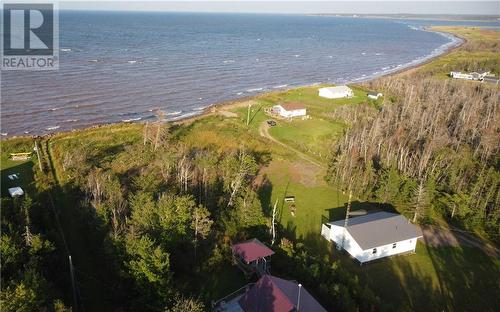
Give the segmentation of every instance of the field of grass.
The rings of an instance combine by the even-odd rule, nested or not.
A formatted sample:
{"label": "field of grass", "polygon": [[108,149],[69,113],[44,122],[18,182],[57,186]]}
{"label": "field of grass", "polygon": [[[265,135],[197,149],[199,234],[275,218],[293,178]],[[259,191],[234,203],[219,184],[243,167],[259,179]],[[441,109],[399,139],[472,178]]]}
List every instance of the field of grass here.
{"label": "field of grass", "polygon": [[343,124],[323,119],[312,118],[305,120],[297,120],[290,122],[285,121],[278,124],[277,126],[270,128],[269,133],[275,138],[284,143],[324,161],[329,154],[330,149],[334,139],[341,135],[345,127]]}
{"label": "field of grass", "polygon": [[[250,114],[250,123],[249,127],[255,135],[258,135],[258,129],[261,123],[271,118],[264,113],[264,108],[269,108],[277,104],[289,102],[298,102],[304,104],[311,119],[304,120],[297,118],[290,120],[277,120],[277,126],[270,128],[269,133],[276,139],[321,161],[325,161],[328,156],[330,147],[334,139],[339,137],[343,132],[347,125],[338,120],[333,120],[329,115],[337,108],[344,105],[354,105],[362,103],[373,103],[367,97],[367,91],[358,87],[351,87],[354,91],[354,97],[350,98],[336,99],[327,99],[317,96],[319,86],[306,87],[280,92],[269,93],[258,97],[253,103]],[[248,109],[245,107],[240,107],[234,110],[239,116],[240,123],[246,123]]]}
{"label": "field of grass", "polygon": [[[22,138],[24,139],[15,139],[7,141],[2,141],[2,151],[0,160],[1,180],[1,196],[9,196],[8,192],[8,188],[19,186],[26,192],[30,193],[34,191],[34,172],[33,167],[37,160],[34,153],[29,160],[21,161],[15,161],[10,159],[10,153],[25,152],[33,151],[34,141],[33,139]],[[17,174],[20,178],[16,180],[10,180],[7,176],[11,174]]]}

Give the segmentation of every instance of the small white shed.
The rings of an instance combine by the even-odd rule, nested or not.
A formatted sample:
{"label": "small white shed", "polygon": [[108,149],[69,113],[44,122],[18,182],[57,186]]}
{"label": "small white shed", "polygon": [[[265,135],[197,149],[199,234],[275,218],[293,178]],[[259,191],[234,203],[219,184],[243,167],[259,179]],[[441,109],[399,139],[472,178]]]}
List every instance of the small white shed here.
{"label": "small white shed", "polygon": [[281,104],[273,106],[273,112],[285,118],[289,118],[305,116],[308,114],[304,105],[300,103],[283,103],[285,104]]}
{"label": "small white shed", "polygon": [[321,88],[317,91],[319,91],[319,96],[325,98],[331,99],[344,98],[349,98],[354,96],[353,90],[346,86],[336,86],[334,87],[329,87]]}
{"label": "small white shed", "polygon": [[11,197],[16,197],[24,195],[24,192],[21,187],[12,187],[14,188],[9,188],[8,190]]}
{"label": "small white shed", "polygon": [[368,94],[368,98],[376,100],[381,97],[383,96],[383,94],[379,92],[369,92]]}
{"label": "small white shed", "polygon": [[344,228],[344,220],[335,221],[323,224],[321,233],[323,237],[346,250],[350,255],[362,263],[385,257],[403,253],[414,252],[418,238],[422,237],[422,232],[418,227],[410,223],[408,219],[398,214],[386,212],[369,213],[363,216],[354,217],[349,219],[347,228]]}

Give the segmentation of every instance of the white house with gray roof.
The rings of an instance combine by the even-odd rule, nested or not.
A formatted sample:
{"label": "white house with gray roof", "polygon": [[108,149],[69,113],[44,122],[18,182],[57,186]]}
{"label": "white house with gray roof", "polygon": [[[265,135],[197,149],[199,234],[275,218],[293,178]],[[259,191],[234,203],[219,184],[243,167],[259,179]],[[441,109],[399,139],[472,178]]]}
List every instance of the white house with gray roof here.
{"label": "white house with gray roof", "polygon": [[376,212],[357,217],[353,217],[348,220],[348,226],[344,228],[345,220],[341,220],[327,223],[322,225],[322,236],[348,252],[353,257],[357,259],[361,264],[367,262],[377,259],[403,253],[414,252],[418,238],[422,237],[422,233],[420,229],[403,216],[398,214],[386,212]]}

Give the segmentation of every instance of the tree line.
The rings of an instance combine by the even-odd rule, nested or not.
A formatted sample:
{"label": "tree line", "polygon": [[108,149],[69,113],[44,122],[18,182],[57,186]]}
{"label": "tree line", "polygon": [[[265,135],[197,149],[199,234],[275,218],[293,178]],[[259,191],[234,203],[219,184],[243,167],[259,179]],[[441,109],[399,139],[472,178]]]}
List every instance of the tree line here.
{"label": "tree line", "polygon": [[163,310],[184,311],[187,303],[193,311],[206,309],[207,298],[198,293],[190,293],[176,286],[176,281],[184,275],[193,276],[203,270],[210,270],[230,261],[227,248],[229,241],[265,233],[266,221],[258,196],[252,182],[259,168],[256,155],[243,146],[233,150],[221,150],[214,148],[201,149],[195,146],[188,146],[171,135],[169,126],[162,123],[153,123],[144,127],[142,142],[126,145],[123,152],[115,154],[108,158],[99,156],[101,149],[90,149],[86,146],[76,146],[65,151],[62,161],[62,169],[68,180],[79,193],[80,205],[87,210],[108,233],[104,246],[114,263],[115,268],[131,287],[124,292],[135,293],[136,297],[129,298],[132,309],[143,309],[146,301],[148,310]]}
{"label": "tree line", "polygon": [[[500,233],[499,157],[500,143],[500,93],[497,87],[483,84],[449,80],[423,79],[420,74],[381,78],[366,84],[368,88],[382,91],[388,95],[380,107],[368,108],[369,104],[347,107],[335,114],[349,124],[350,128],[342,138],[333,144],[328,177],[330,182],[352,190],[363,198],[394,204],[407,212],[412,221],[431,222],[435,214],[443,215],[452,222],[471,230],[485,232],[498,241]],[[361,118],[357,117],[361,111],[365,115]]]}

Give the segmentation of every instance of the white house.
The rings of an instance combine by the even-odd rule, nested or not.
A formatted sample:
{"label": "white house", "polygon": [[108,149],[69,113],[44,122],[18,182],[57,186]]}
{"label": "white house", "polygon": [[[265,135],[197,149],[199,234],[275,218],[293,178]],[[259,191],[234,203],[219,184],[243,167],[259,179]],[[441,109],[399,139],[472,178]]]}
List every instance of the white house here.
{"label": "white house", "polygon": [[281,104],[273,106],[273,112],[285,118],[291,118],[296,117],[305,116],[308,114],[304,105],[300,103],[283,103],[285,104]]}
{"label": "white house", "polygon": [[349,98],[354,96],[353,92],[349,87],[345,86],[336,86],[334,87],[330,87],[320,88],[319,91],[319,96],[322,97],[330,99],[345,98]]}
{"label": "white house", "polygon": [[418,227],[410,223],[408,219],[398,214],[386,212],[378,212],[350,218],[347,227],[344,229],[344,220],[330,222],[322,225],[322,236],[344,249],[353,257],[357,259],[361,264],[366,262],[385,257],[403,253],[414,252],[416,247],[417,239],[422,237],[422,232]]}
{"label": "white house", "polygon": [[369,92],[368,94],[368,98],[376,100],[381,97],[383,96],[383,94],[379,92]]}
{"label": "white house", "polygon": [[16,197],[21,196],[25,193],[24,192],[21,187],[12,187],[14,188],[9,188],[8,191],[11,197]]}

